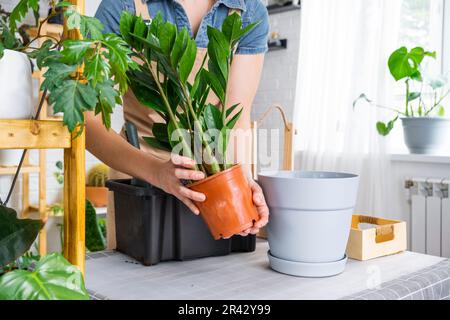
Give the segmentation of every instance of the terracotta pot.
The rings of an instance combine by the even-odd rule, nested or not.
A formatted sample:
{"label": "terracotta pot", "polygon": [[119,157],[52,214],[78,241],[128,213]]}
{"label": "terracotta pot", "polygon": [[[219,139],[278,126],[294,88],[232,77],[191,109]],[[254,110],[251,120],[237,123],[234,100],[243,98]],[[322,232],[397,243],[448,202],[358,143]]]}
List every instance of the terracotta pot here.
{"label": "terracotta pot", "polygon": [[243,171],[241,165],[237,165],[227,170],[216,174],[196,183],[189,185],[189,188],[195,191],[200,192],[206,195],[206,201],[196,203],[201,213],[202,217],[208,226],[214,238],[218,240],[221,238],[228,238],[245,230],[251,227],[259,218],[257,211],[253,203],[251,190]]}
{"label": "terracotta pot", "polygon": [[86,197],[94,206],[95,207],[106,207],[108,202],[108,188],[104,187],[94,187],[86,186]]}

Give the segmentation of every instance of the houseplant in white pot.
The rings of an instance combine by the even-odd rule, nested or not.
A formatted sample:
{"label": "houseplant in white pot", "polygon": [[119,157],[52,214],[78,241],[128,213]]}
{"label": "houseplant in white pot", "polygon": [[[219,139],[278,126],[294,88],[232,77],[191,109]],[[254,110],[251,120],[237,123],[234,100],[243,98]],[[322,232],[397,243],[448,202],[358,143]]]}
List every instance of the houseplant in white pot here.
{"label": "houseplant in white pot", "polygon": [[300,172],[279,171],[275,172],[263,172],[258,175],[258,179],[263,189],[271,214],[271,218],[268,225],[268,239],[270,248],[269,259],[272,269],[290,275],[306,277],[323,277],[332,276],[340,273],[344,270],[347,260],[345,252],[350,231],[353,208],[356,202],[359,179],[357,175],[343,173],[323,172]]}
{"label": "houseplant in white pot", "polygon": [[[21,35],[13,33],[7,25],[9,21],[9,13],[5,12],[0,5],[0,95],[1,99],[0,106],[0,118],[5,119],[25,119],[30,118],[33,112],[32,77],[32,73],[31,62],[25,54],[16,50],[23,45],[26,40]],[[16,166],[20,159],[22,150],[0,150],[0,166]]]}
{"label": "houseplant in white pot", "polygon": [[420,154],[436,154],[441,152],[449,145],[450,139],[450,119],[445,117],[445,105],[446,99],[450,93],[447,77],[443,75],[431,77],[424,76],[425,73],[421,65],[426,58],[436,58],[436,53],[427,51],[420,47],[409,50],[405,47],[401,47],[392,53],[388,61],[389,71],[396,81],[404,81],[405,87],[405,97],[404,106],[400,108],[382,106],[374,103],[365,94],[361,94],[354,102],[354,107],[361,99],[379,108],[390,110],[395,114],[393,119],[386,123],[382,122],[378,122],[376,126],[380,135],[387,136],[392,130],[396,122],[400,119],[402,120],[405,143],[411,153]]}

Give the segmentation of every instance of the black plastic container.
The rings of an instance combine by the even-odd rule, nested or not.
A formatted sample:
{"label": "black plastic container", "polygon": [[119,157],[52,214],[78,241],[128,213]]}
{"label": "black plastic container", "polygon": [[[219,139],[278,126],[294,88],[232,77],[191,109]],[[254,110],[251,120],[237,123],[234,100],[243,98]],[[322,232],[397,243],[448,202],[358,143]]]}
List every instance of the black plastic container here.
{"label": "black plastic container", "polygon": [[181,201],[157,188],[141,183],[137,185],[130,180],[108,180],[106,185],[114,194],[117,250],[136,259],[146,265],[153,265],[163,261],[176,260],[180,261],[215,256],[221,256],[236,252],[254,252],[256,243],[256,236],[250,236],[246,237],[236,236],[230,239],[214,240],[202,218],[193,214]]}

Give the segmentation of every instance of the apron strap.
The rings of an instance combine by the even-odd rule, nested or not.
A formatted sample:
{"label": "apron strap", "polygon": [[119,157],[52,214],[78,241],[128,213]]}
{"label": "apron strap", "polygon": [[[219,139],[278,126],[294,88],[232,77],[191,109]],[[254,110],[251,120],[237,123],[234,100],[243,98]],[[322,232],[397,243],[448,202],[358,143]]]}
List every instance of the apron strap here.
{"label": "apron strap", "polygon": [[239,9],[229,9],[228,15],[233,15],[231,14],[236,13],[240,16],[241,16],[241,10]]}
{"label": "apron strap", "polygon": [[148,6],[146,0],[134,0],[136,15],[136,16],[140,16],[145,20],[151,20],[151,19]]}

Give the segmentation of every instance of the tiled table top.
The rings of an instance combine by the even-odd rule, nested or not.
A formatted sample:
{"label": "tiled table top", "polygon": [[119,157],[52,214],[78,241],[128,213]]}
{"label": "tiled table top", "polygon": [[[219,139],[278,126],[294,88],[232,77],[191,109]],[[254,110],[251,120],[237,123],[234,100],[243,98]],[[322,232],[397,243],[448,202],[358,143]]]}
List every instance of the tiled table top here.
{"label": "tiled table top", "polygon": [[[380,298],[390,298],[387,294],[370,295],[388,287],[400,278],[416,274],[416,278],[421,276],[418,272],[424,269],[436,268],[436,272],[445,273],[450,269],[450,263],[441,258],[408,252],[365,262],[349,260],[344,273],[335,277],[318,279],[297,278],[277,273],[269,268],[267,256],[268,244],[263,241],[259,241],[255,252],[181,262],[165,262],[147,268],[121,253],[110,252],[91,254],[86,262],[86,285],[90,292],[98,298],[121,299],[223,299],[227,300],[250,299],[335,299],[348,298],[353,299]],[[435,277],[434,272],[427,281],[418,282],[418,287],[428,287]],[[417,286],[410,289],[406,288],[405,294],[413,293]],[[392,298],[403,298],[392,294]],[[442,267],[436,267],[440,262]],[[440,297],[445,297],[442,291]]]}

